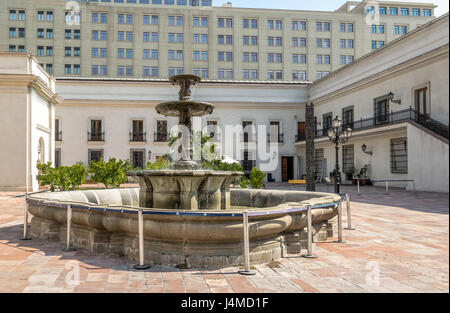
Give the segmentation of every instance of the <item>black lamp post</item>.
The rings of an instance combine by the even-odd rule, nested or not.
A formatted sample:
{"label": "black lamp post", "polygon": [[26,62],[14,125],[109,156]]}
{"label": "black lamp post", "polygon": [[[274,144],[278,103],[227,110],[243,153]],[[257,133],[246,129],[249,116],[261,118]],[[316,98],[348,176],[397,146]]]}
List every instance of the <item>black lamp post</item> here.
{"label": "black lamp post", "polygon": [[348,127],[345,131],[341,129],[341,122],[340,117],[336,116],[332,123],[331,127],[328,131],[328,137],[331,142],[335,144],[336,158],[334,184],[336,194],[339,194],[339,184],[338,180],[339,174],[339,162],[338,158],[339,152],[339,144],[343,144],[347,142],[351,138],[352,134],[352,129]]}

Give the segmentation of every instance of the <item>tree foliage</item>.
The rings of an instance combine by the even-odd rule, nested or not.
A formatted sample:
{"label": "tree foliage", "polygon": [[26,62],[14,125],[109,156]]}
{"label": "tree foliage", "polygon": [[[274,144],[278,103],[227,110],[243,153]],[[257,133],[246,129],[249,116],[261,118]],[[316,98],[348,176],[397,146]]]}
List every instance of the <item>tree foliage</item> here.
{"label": "tree foliage", "polygon": [[50,162],[44,164],[40,163],[37,164],[37,168],[40,173],[36,176],[40,186],[49,186],[51,191],[55,191],[57,189],[62,191],[73,190],[79,187],[85,182],[86,178],[87,170],[83,165],[79,164],[75,164],[69,167],[67,166],[52,167],[52,163]]}
{"label": "tree foliage", "polygon": [[113,187],[111,188],[116,188],[127,181],[127,178],[125,174],[127,171],[132,169],[132,167],[129,160],[116,160],[116,158],[110,158],[108,162],[104,162],[101,158],[98,162],[91,161],[88,171],[91,175],[91,179],[96,182],[104,184],[106,188]]}
{"label": "tree foliage", "polygon": [[244,176],[242,176],[240,180],[240,187],[244,189],[247,189],[249,185],[249,180]]}
{"label": "tree foliage", "polygon": [[169,168],[171,163],[170,162],[170,161],[163,157],[162,158],[158,158],[154,163],[150,162],[147,162],[146,167],[147,170],[163,170]]}
{"label": "tree foliage", "polygon": [[252,187],[252,188],[257,189],[263,188],[266,175],[267,174],[263,172],[256,167],[254,167],[251,172],[250,175],[250,183]]}

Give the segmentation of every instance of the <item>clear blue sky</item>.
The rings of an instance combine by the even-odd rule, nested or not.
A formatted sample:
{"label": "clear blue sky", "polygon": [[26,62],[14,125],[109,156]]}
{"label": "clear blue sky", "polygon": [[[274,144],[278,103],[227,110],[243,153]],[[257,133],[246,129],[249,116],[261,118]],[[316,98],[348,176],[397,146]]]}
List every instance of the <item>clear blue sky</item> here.
{"label": "clear blue sky", "polygon": [[[220,6],[224,3],[231,1],[234,7],[263,8],[286,9],[308,10],[327,11],[334,11],[347,1],[343,0],[314,0],[316,1],[308,0],[213,0],[213,4],[216,6]],[[406,2],[428,2],[433,3],[439,6],[436,10],[435,15],[439,16],[449,11],[449,4],[448,0],[402,0]]]}

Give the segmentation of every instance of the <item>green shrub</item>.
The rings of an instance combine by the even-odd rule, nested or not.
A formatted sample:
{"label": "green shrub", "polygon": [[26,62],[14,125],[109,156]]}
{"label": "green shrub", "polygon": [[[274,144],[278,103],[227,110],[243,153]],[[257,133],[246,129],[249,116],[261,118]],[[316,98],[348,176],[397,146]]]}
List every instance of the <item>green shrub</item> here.
{"label": "green shrub", "polygon": [[251,172],[250,177],[250,183],[253,189],[258,189],[263,188],[266,175],[266,173],[262,172],[262,171],[255,167],[254,167]]}
{"label": "green shrub", "polygon": [[171,163],[170,162],[170,161],[164,158],[158,158],[154,163],[148,162],[147,161],[146,168],[148,170],[163,170],[169,168]]}
{"label": "green shrub", "polygon": [[202,164],[202,169],[212,170],[221,171],[232,171],[243,172],[243,167],[236,163],[229,164],[231,163],[226,163],[221,160],[215,160],[213,161],[204,161]]}
{"label": "green shrub", "polygon": [[85,167],[80,164],[76,164],[69,167],[65,166],[60,166],[56,168],[52,167],[52,163],[50,162],[45,164],[37,163],[37,168],[40,173],[36,176],[40,186],[49,186],[51,191],[58,189],[62,191],[73,190],[79,187],[85,182],[86,178],[87,171]]}
{"label": "green shrub", "polygon": [[240,180],[240,187],[244,189],[247,189],[249,184],[249,180],[244,176],[242,176]]}
{"label": "green shrub", "polygon": [[103,160],[97,161],[99,162],[92,161],[89,166],[89,170],[88,170],[91,175],[91,179],[95,182],[104,184],[106,188],[112,187],[116,188],[127,181],[127,178],[125,174],[127,171],[133,169],[129,161],[130,160],[117,160],[114,158],[110,158],[108,162],[104,162]]}

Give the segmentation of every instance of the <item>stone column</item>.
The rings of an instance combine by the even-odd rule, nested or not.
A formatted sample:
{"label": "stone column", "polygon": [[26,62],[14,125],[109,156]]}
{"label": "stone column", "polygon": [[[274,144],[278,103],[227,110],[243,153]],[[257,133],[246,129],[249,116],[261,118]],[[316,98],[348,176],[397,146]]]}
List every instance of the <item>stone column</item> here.
{"label": "stone column", "polygon": [[315,143],[314,143],[316,124],[315,126],[314,109],[314,105],[312,102],[306,104],[305,121],[306,119],[306,170],[307,176],[306,181],[307,179],[306,190],[309,191],[316,191],[315,180]]}

